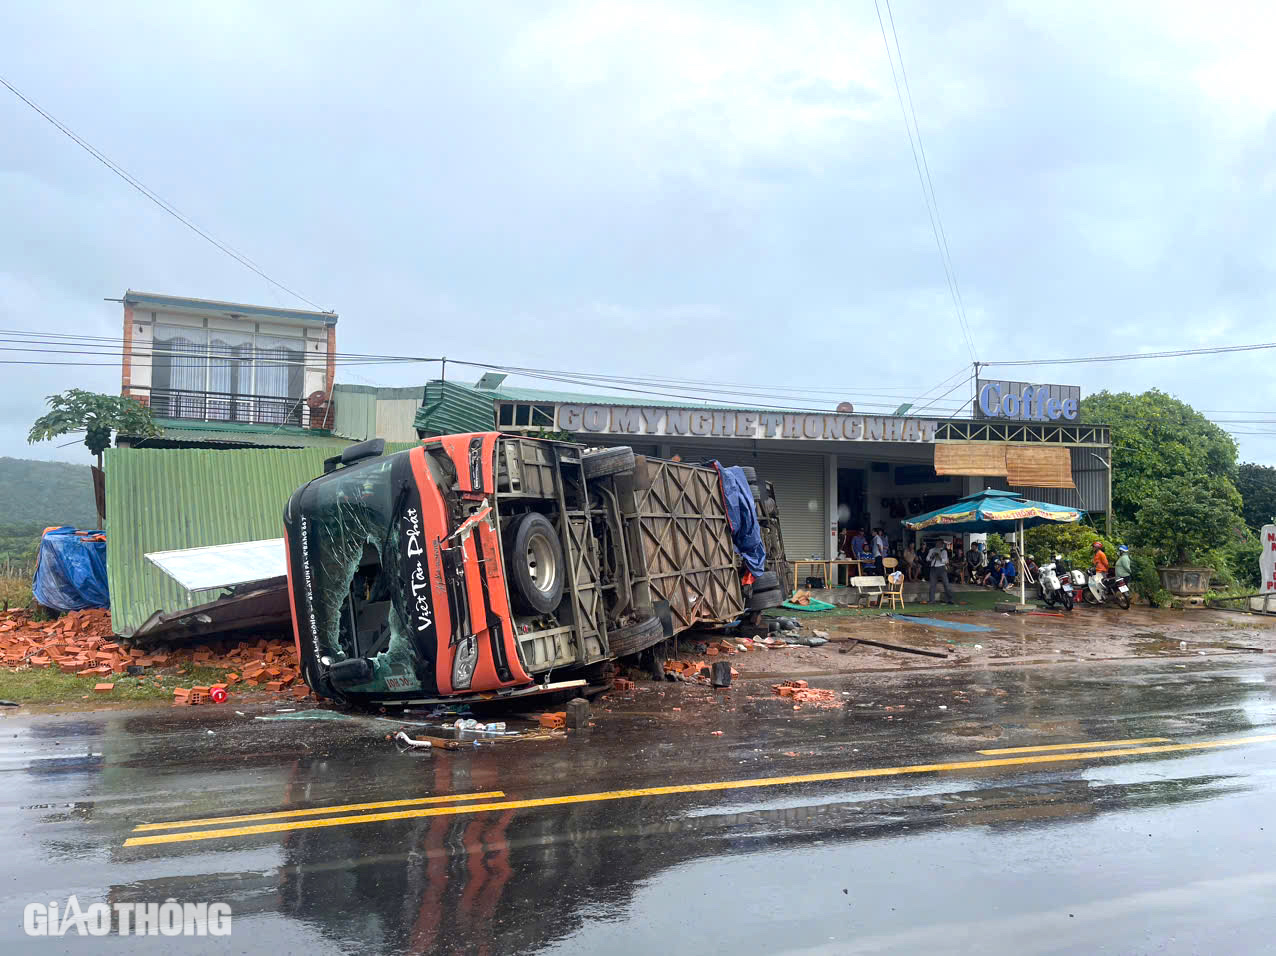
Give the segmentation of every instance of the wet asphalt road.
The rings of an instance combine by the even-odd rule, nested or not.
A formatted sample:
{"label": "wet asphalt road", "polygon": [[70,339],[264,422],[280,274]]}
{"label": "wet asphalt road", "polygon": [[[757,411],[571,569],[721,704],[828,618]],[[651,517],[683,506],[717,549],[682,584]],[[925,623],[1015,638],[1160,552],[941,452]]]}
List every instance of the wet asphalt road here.
{"label": "wet asphalt road", "polygon": [[[919,672],[811,682],[851,693],[844,710],[794,712],[758,682],[714,699],[706,689],[647,684],[631,702],[607,701],[594,729],[562,740],[517,740],[458,753],[406,754],[384,739],[397,724],[365,718],[330,722],[265,722],[235,715],[234,709],[127,711],[0,720],[1,952],[609,953],[1232,952],[1274,952],[1276,733],[1271,687],[1276,671],[1256,655],[1182,661]],[[231,938],[32,939],[22,932],[22,906],[34,900],[63,901],[72,893],[89,902],[225,901],[234,911]],[[501,796],[139,830],[138,825],[480,793]],[[126,846],[125,841],[243,827],[277,830]],[[980,750],[1149,739],[1168,740],[982,756]],[[749,786],[686,791],[687,786],[743,781]],[[1115,756],[1054,760],[1048,756],[1114,751]],[[613,790],[664,787],[682,791],[631,795]],[[774,778],[820,774],[834,778],[783,783]],[[1226,747],[1214,742],[1270,736],[1274,739]],[[392,819],[357,822],[372,812]]]}

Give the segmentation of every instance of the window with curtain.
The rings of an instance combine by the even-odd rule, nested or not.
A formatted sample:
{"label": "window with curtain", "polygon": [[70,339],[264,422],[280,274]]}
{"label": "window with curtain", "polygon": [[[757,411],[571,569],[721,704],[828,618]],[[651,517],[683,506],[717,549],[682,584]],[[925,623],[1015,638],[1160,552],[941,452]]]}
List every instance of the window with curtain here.
{"label": "window with curtain", "polygon": [[218,330],[210,332],[208,373],[208,420],[252,421],[251,400],[240,397],[254,395],[253,364],[253,334]]}
{"label": "window with curtain", "polygon": [[155,329],[152,363],[152,412],[159,417],[182,418],[203,418],[206,413],[204,397],[207,377],[207,332],[202,329],[157,325]]}
{"label": "window with curtain", "polygon": [[305,347],[304,338],[158,325],[155,330],[151,403],[158,417],[279,424],[301,422],[300,407],[303,400]]}

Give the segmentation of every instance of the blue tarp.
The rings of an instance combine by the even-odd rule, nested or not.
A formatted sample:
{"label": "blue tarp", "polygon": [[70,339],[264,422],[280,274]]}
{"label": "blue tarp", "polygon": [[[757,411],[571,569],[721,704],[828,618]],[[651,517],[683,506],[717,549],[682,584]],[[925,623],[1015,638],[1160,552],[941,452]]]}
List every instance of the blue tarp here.
{"label": "blue tarp", "polygon": [[725,467],[715,460],[714,465],[719,472],[724,490],[728,517],[731,525],[734,545],[750,571],[756,575],[765,571],[766,553],[757,519],[756,504],[747,477],[739,466]]}
{"label": "blue tarp", "polygon": [[47,530],[42,537],[33,584],[34,599],[43,606],[59,611],[110,607],[106,563],[106,542],[102,531],[79,531],[70,527],[60,527]]}

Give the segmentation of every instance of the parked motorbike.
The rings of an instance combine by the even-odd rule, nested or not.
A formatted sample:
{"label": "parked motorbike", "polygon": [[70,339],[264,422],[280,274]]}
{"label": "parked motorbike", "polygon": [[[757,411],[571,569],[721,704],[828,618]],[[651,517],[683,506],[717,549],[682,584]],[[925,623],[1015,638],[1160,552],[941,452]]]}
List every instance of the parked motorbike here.
{"label": "parked motorbike", "polygon": [[1107,603],[1113,603],[1127,610],[1131,605],[1129,583],[1127,579],[1098,575],[1092,567],[1088,574],[1083,595],[1086,603],[1098,606]]}
{"label": "parked motorbike", "polygon": [[1068,567],[1060,555],[1056,555],[1053,561],[1039,567],[1038,588],[1039,596],[1047,606],[1054,606],[1057,602],[1067,611],[1071,611],[1074,604],[1074,590]]}

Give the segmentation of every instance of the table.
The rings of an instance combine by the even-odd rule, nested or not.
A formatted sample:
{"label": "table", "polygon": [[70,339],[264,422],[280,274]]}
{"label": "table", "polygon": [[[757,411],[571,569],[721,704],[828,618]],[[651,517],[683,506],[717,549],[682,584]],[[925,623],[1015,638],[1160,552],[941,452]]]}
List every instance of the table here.
{"label": "table", "polygon": [[[849,587],[851,578],[863,575],[863,561],[856,559],[833,559],[828,561],[830,586],[843,587]],[[846,581],[845,585],[838,583],[838,567],[847,567]]]}
{"label": "table", "polygon": [[824,580],[827,587],[830,581],[829,561],[821,559],[792,560],[794,586],[798,589],[805,589],[805,580],[807,576],[802,573],[803,567],[809,567],[816,570],[811,576],[816,576]]}
{"label": "table", "polygon": [[[801,571],[805,566],[816,570],[810,575],[822,578],[828,588],[839,587],[849,587],[850,578],[862,575],[863,562],[856,559],[840,559],[808,559],[791,561],[793,571],[795,586],[802,589],[805,585],[805,576]],[[841,567],[847,568],[846,584],[840,584],[837,579],[838,571]]]}

